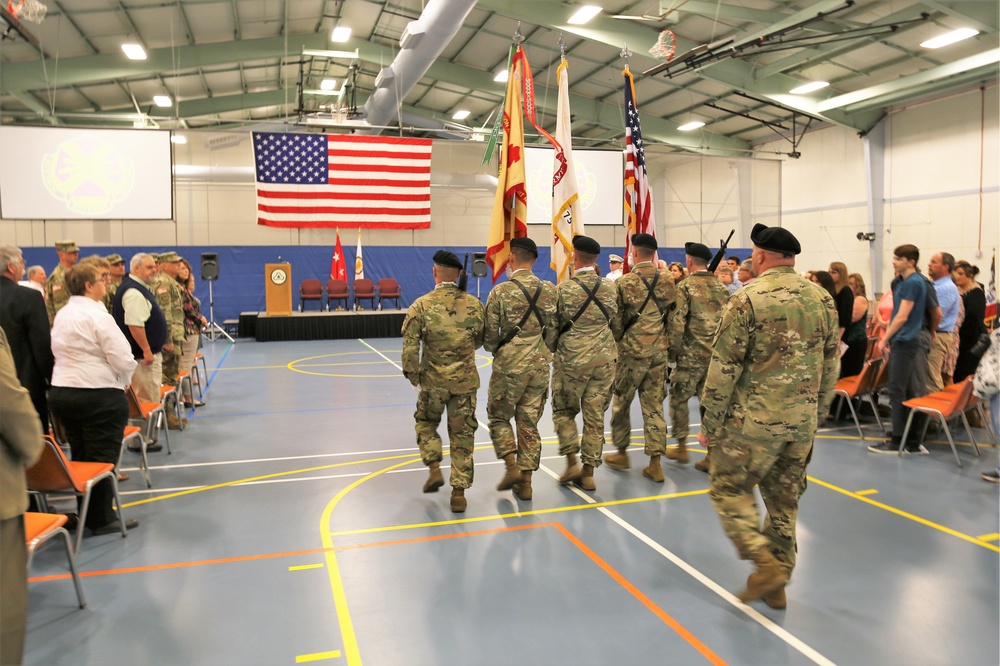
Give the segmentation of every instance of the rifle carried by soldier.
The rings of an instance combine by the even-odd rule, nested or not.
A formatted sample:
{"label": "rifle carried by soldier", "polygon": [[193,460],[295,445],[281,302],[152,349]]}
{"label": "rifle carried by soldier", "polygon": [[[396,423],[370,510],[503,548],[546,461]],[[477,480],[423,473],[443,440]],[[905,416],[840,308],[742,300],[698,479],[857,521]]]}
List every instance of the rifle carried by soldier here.
{"label": "rifle carried by soldier", "polygon": [[721,241],[721,246],[713,258],[707,269],[709,273],[714,273],[724,258],[729,244],[735,232],[733,228],[725,241]]}

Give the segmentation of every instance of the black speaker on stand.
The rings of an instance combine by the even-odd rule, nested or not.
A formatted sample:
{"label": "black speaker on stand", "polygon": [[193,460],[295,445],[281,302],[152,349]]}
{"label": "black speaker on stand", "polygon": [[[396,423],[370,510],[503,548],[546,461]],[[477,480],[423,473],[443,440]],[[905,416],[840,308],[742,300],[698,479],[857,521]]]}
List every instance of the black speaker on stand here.
{"label": "black speaker on stand", "polygon": [[209,304],[210,314],[209,321],[204,334],[213,342],[222,337],[227,338],[231,343],[235,340],[214,320],[214,296],[213,283],[219,278],[219,266],[217,253],[201,253],[201,272],[202,280],[208,282],[209,292]]}
{"label": "black speaker on stand", "polygon": [[485,258],[486,258],[486,252],[473,252],[472,276],[477,278],[477,297],[481,298],[480,294],[481,284],[481,278],[486,277],[489,273],[489,268]]}

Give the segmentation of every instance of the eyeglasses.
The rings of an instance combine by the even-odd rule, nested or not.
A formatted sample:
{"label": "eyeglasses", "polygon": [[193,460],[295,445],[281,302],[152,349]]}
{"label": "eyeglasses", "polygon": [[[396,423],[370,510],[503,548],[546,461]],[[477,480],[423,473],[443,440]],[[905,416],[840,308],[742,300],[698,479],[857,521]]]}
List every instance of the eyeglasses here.
{"label": "eyeglasses", "polygon": [[100,273],[99,278],[102,281],[106,282],[110,280],[111,276],[112,275],[108,272],[107,272]]}

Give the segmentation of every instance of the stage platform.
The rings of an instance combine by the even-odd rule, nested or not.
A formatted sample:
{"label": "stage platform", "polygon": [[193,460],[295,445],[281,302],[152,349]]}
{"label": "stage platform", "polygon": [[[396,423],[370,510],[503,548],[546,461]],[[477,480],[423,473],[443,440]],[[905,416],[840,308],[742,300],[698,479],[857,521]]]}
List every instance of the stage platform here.
{"label": "stage platform", "polygon": [[259,341],[321,340],[401,337],[401,330],[406,311],[393,309],[381,311],[365,311],[295,312],[290,316],[268,317],[265,312],[241,312],[237,331],[240,338],[253,338]]}

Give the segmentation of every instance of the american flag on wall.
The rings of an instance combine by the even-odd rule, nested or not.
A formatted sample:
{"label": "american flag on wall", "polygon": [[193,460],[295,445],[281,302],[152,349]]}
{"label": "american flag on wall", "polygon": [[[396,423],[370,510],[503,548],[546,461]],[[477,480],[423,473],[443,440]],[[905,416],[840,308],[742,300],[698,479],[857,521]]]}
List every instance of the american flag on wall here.
{"label": "american flag on wall", "polygon": [[331,227],[416,229],[430,227],[430,188],[431,140],[386,137],[295,133],[253,133],[253,144],[257,192],[258,225],[297,228]]}
{"label": "american flag on wall", "polygon": [[635,96],[634,78],[626,65],[624,71],[626,161],[624,183],[624,200],[626,235],[625,271],[630,270],[630,258],[631,238],[634,233],[645,233],[655,236],[655,220],[647,176],[644,148]]}

